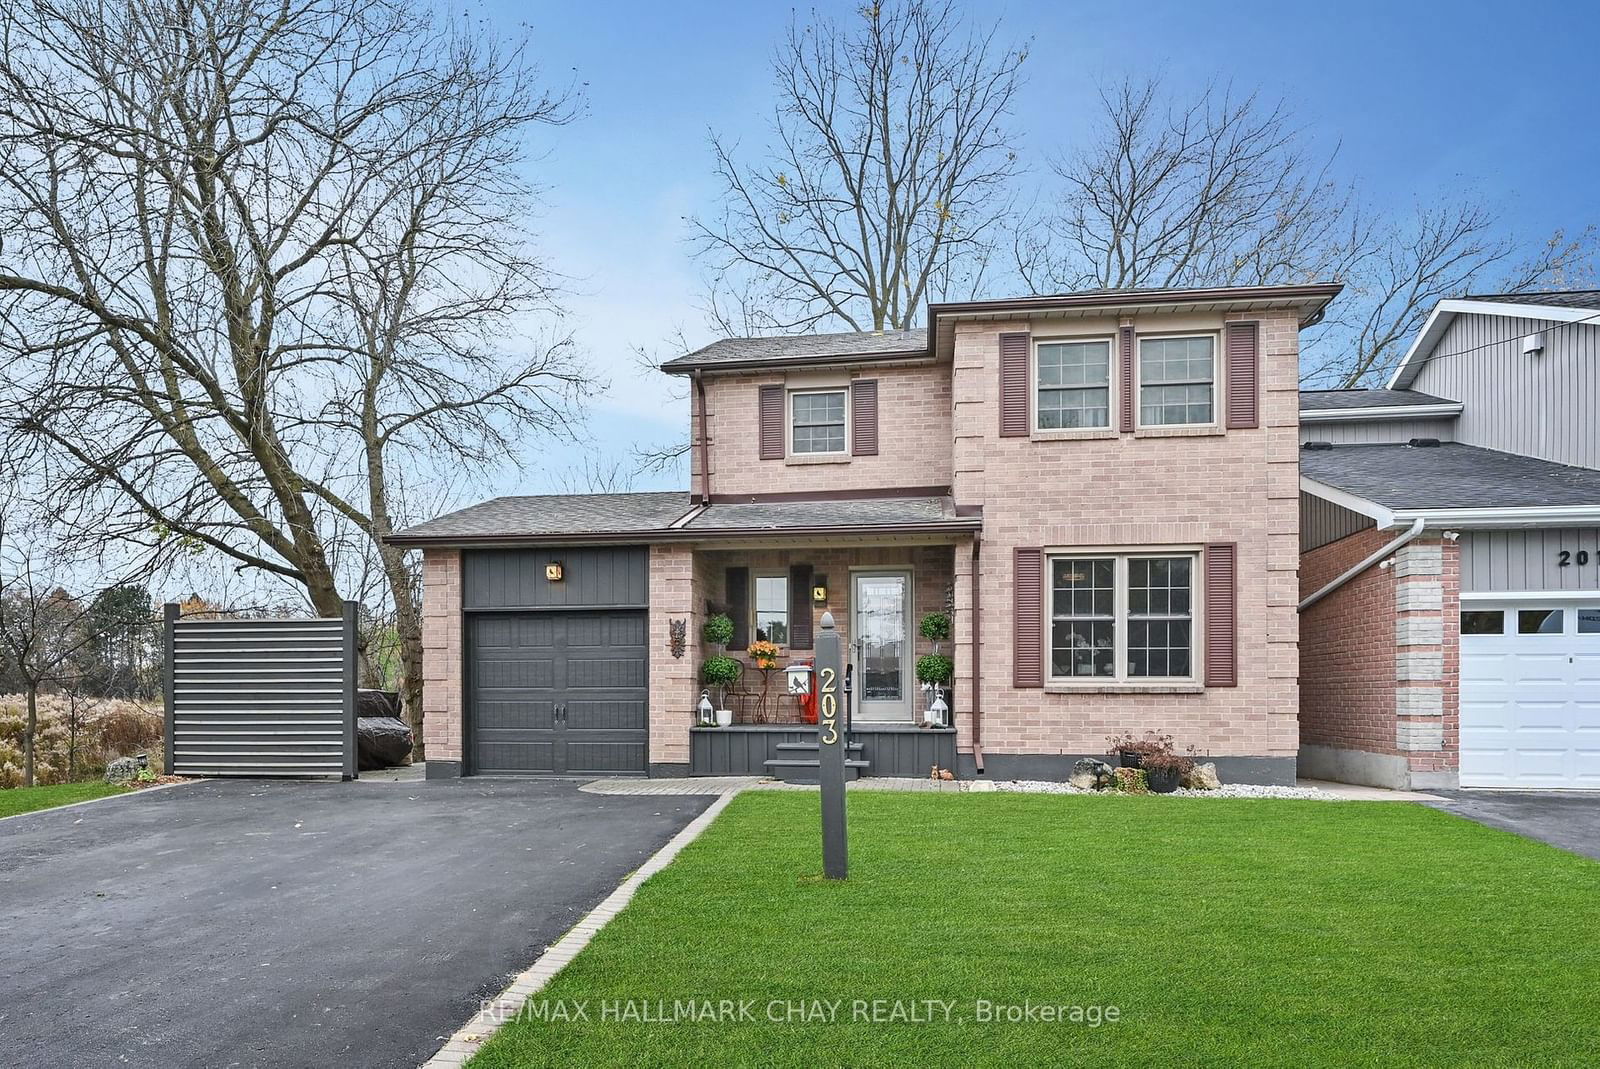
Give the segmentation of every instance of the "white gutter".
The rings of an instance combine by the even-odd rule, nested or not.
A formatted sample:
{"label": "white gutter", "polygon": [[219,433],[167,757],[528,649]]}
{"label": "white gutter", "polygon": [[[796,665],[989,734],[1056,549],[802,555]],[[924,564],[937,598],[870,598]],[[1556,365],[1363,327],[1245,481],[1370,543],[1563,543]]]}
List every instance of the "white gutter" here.
{"label": "white gutter", "polygon": [[1302,612],[1335,591],[1379,561],[1395,552],[1421,534],[1425,526],[1425,520],[1419,516],[1408,529],[1399,536],[1354,566],[1314,593],[1299,601],[1298,610]]}
{"label": "white gutter", "polygon": [[1300,410],[1300,423],[1373,421],[1413,419],[1433,419],[1459,416],[1465,407],[1460,401],[1440,404],[1427,404],[1361,408]]}
{"label": "white gutter", "polygon": [[1581,526],[1600,525],[1600,504],[1576,506],[1491,507],[1394,510],[1392,516],[1395,525],[1412,520],[1425,521],[1430,525],[1444,527],[1491,528],[1511,528],[1537,526]]}

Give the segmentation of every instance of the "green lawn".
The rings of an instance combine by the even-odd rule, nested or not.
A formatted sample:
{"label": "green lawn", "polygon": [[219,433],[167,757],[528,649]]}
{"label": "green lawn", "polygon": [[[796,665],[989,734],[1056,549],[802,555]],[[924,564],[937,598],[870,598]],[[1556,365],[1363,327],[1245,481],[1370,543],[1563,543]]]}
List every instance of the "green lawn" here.
{"label": "green lawn", "polygon": [[[1405,804],[863,792],[849,795],[851,879],[842,885],[821,882],[817,798],[809,793],[753,792],[741,796],[534,1001],[552,1015],[583,1002],[589,1022],[514,1020],[480,1051],[473,1068],[542,1065],[743,1065],[1146,1064],[1595,1065],[1600,1055],[1600,864],[1425,808]],[[754,1023],[604,1021],[605,1000],[676,1000],[749,1000]],[[979,1001],[1117,1007],[1115,1023],[977,1023]],[[873,1023],[853,1020],[856,1000],[951,1000],[949,1023]],[[766,1018],[773,1000],[842,1000],[834,1023],[771,1023]]]}
{"label": "green lawn", "polygon": [[0,818],[123,793],[127,788],[111,785],[98,780],[75,783],[27,788],[16,788],[0,790]]}

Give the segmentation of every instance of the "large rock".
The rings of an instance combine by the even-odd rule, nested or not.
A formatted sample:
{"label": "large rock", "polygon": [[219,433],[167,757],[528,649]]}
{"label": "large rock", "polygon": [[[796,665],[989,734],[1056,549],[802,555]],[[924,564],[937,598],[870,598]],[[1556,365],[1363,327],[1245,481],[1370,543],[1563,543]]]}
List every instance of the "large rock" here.
{"label": "large rock", "polygon": [[1104,789],[1111,784],[1114,771],[1106,762],[1091,758],[1082,758],[1075,763],[1068,781],[1071,786],[1080,789]]}
{"label": "large rock", "polygon": [[132,757],[119,757],[108,763],[105,774],[105,782],[117,784],[129,783],[137,778],[140,770],[138,760]]}
{"label": "large rock", "polygon": [[404,721],[396,717],[374,717],[362,716],[357,720],[358,771],[371,771],[410,763],[413,741],[411,729]]}
{"label": "large rock", "polygon": [[1210,790],[1219,788],[1221,784],[1215,764],[1211,762],[1197,764],[1183,777],[1182,786],[1188,789],[1197,790]]}
{"label": "large rock", "polygon": [[401,717],[401,706],[399,693],[394,691],[371,689],[358,689],[357,694],[357,717],[380,717],[397,718]]}

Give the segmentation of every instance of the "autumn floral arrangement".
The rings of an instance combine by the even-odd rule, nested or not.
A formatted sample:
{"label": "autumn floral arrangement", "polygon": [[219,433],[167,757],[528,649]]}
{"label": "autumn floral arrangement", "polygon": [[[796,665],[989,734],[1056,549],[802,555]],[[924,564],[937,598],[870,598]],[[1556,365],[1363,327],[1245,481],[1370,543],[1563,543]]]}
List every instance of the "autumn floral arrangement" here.
{"label": "autumn floral arrangement", "polygon": [[757,668],[766,671],[774,670],[778,665],[780,649],[778,645],[768,640],[757,640],[751,642],[747,648],[747,653]]}

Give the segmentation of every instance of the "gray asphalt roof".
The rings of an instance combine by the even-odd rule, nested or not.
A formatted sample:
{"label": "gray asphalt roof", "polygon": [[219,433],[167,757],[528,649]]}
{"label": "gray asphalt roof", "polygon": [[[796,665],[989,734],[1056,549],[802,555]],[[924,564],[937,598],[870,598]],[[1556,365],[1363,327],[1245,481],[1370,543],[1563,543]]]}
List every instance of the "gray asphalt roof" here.
{"label": "gray asphalt roof", "polygon": [[1473,300],[1531,304],[1577,309],[1600,309],[1600,290],[1576,290],[1572,291],[1536,291],[1516,293],[1469,295],[1461,299]]}
{"label": "gray asphalt roof", "polygon": [[1600,470],[1570,466],[1456,443],[1445,443],[1433,448],[1402,445],[1337,445],[1328,450],[1301,450],[1301,475],[1393,510],[1600,505]]}
{"label": "gray asphalt roof", "polygon": [[398,540],[484,537],[646,532],[665,528],[688,511],[692,502],[687,491],[568,495],[511,496],[492,499],[408,528],[393,536]]}
{"label": "gray asphalt roof", "polygon": [[1324,411],[1453,403],[1446,399],[1412,390],[1368,389],[1341,389],[1337,390],[1302,390],[1300,394],[1300,407],[1302,411]]}
{"label": "gray asphalt roof", "polygon": [[859,332],[723,339],[661,365],[668,372],[701,368],[710,369],[748,364],[802,364],[814,361],[835,361],[853,356],[876,358],[919,355],[926,352],[928,342],[926,329],[877,333]]}
{"label": "gray asphalt roof", "polygon": [[951,522],[957,519],[950,497],[918,497],[821,501],[726,503],[713,504],[686,526],[686,530],[769,529],[895,525],[909,525]]}
{"label": "gray asphalt roof", "polygon": [[541,539],[603,535],[638,535],[642,543],[667,533],[680,538],[692,532],[703,532],[934,525],[953,523],[978,526],[978,519],[957,516],[950,497],[931,497],[815,500],[792,502],[752,501],[713,504],[677,529],[672,527],[695,507],[688,492],[671,492],[501,497],[407,528],[390,537],[400,544],[419,540],[444,544],[492,539]]}

